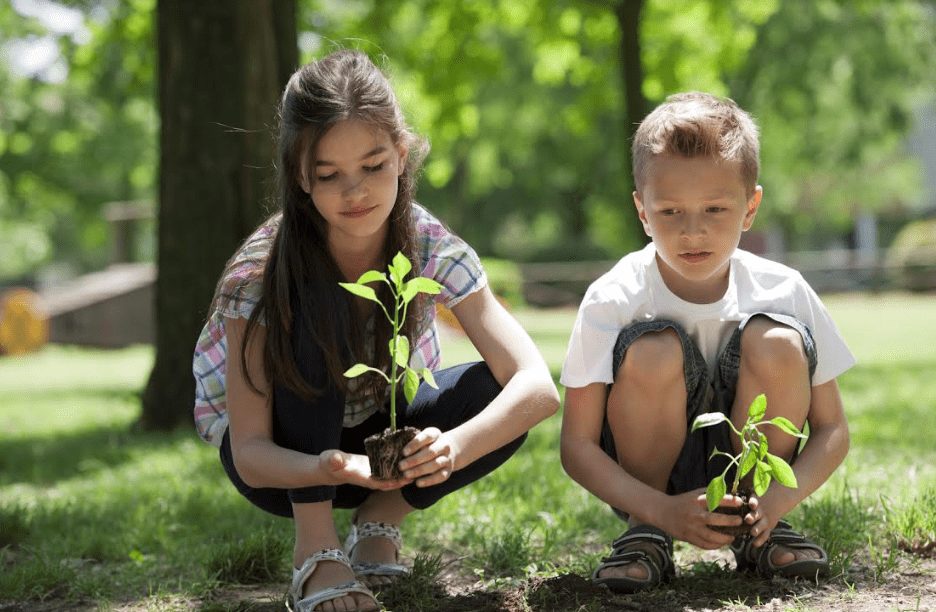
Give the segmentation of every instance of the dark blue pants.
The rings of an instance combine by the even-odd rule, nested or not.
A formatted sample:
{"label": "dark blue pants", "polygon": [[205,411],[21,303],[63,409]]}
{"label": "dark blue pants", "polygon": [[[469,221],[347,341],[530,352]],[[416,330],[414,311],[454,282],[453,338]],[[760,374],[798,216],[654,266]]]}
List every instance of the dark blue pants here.
{"label": "dark blue pants", "polygon": [[[305,402],[287,389],[277,387],[274,391],[273,412],[273,440],[277,445],[309,454],[318,454],[325,450],[336,449],[351,453],[364,454],[364,438],[389,426],[389,414],[386,410],[377,413],[359,425],[351,428],[343,428],[344,398],[338,391],[328,391],[313,403]],[[481,412],[502,390],[485,363],[477,362],[453,367],[433,373],[439,388],[435,389],[422,383],[412,404],[397,401],[397,426],[411,426],[421,429],[433,426],[444,432],[453,429]],[[261,509],[280,516],[292,517],[292,503],[311,503],[331,500],[336,508],[358,507],[372,491],[365,488],[350,485],[309,487],[298,489],[251,488],[242,481],[234,466],[228,432],[225,432],[220,452],[221,460],[227,474],[239,492]],[[521,446],[527,434],[523,434],[513,441],[455,472],[444,482],[430,487],[420,488],[412,484],[402,487],[401,494],[413,508],[422,509],[428,507],[446,495],[488,474],[508,459]]]}

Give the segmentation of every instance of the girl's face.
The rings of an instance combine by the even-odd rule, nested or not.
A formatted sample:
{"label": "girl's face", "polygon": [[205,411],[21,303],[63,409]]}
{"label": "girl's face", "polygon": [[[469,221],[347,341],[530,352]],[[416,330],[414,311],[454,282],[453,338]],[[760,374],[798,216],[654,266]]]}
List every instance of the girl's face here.
{"label": "girl's face", "polygon": [[341,250],[373,247],[375,240],[382,244],[389,225],[389,217],[397,197],[398,178],[404,170],[407,151],[405,147],[394,145],[389,134],[360,120],[353,119],[338,122],[319,139],[314,157],[304,153],[301,162],[300,184],[328,225],[329,248],[334,252],[336,246]]}

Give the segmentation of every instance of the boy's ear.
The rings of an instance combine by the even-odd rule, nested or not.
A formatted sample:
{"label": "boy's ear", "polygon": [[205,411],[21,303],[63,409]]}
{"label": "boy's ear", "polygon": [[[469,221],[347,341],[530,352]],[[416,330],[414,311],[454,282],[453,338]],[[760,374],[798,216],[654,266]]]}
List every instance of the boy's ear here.
{"label": "boy's ear", "polygon": [[762,186],[756,185],[754,192],[748,200],[747,207],[743,223],[743,231],[746,231],[750,229],[753,223],[763,196],[763,191]]}
{"label": "boy's ear", "polygon": [[646,211],[643,205],[640,194],[636,189],[632,194],[633,200],[638,213],[638,217],[642,224],[644,231],[647,236],[652,238],[652,236],[646,215]]}

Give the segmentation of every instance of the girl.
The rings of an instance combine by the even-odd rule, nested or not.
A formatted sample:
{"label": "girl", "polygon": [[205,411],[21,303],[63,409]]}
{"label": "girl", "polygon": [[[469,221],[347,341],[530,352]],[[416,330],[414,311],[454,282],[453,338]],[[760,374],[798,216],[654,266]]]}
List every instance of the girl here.
{"label": "girl", "polygon": [[[287,606],[304,611],[377,610],[379,605],[367,587],[381,585],[409,570],[399,564],[400,524],[411,511],[428,507],[447,494],[489,473],[514,453],[531,427],[558,410],[558,395],[546,365],[528,335],[494,298],[475,252],[412,199],[416,173],[428,147],[408,129],[387,79],[361,52],[343,50],[301,68],[290,78],[281,101],[278,149],[278,197],[282,209],[261,226],[231,258],[218,285],[211,314],[196,347],[193,367],[197,383],[195,419],[202,438],[219,446],[222,464],[237,490],[262,510],[295,519],[294,573]],[[450,307],[484,361],[435,372],[438,391],[424,384],[399,419],[422,430],[404,449],[403,481],[373,480],[363,448],[363,438],[388,426],[386,389],[378,375],[347,380],[342,372],[358,360],[387,370],[390,326],[373,305],[340,289],[339,281],[354,281],[368,269],[383,269],[398,250],[414,262],[414,273],[436,279],[444,288],[435,299]],[[433,304],[424,298],[402,332],[413,340],[412,367],[436,369],[440,363]],[[351,531],[342,551],[331,512],[333,508],[356,508]]]}

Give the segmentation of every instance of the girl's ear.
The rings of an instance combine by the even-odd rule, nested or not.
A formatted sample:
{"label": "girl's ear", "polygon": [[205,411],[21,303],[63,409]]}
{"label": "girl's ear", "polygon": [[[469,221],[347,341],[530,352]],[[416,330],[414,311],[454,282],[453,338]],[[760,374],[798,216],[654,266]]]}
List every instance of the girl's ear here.
{"label": "girl's ear", "polygon": [[399,155],[398,162],[398,176],[402,175],[405,170],[408,154],[408,147],[404,144],[401,143],[397,148],[398,154]]}

